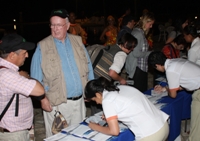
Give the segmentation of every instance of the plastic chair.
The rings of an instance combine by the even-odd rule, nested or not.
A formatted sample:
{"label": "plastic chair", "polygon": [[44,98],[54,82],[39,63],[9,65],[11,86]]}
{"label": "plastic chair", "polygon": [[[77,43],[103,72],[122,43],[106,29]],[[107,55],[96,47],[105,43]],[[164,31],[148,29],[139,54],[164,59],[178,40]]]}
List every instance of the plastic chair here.
{"label": "plastic chair", "polygon": [[160,40],[163,36],[163,40],[166,41],[166,33],[164,25],[161,25],[161,23],[158,27],[160,32],[159,35],[158,41],[160,41]]}

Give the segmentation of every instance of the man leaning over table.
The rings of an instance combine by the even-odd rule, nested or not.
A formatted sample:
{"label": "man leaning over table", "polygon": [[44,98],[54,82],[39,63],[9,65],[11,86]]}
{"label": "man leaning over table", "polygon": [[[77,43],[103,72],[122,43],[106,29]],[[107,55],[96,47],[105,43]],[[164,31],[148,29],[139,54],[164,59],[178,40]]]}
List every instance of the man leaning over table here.
{"label": "man leaning over table", "polygon": [[26,58],[28,58],[28,50],[34,49],[35,45],[29,42],[26,42],[24,38],[17,34],[13,33],[14,34],[9,34],[3,37],[0,41],[0,110],[1,116],[6,106],[14,94],[14,99],[2,118],[0,122],[0,141],[30,141],[28,128],[29,130],[32,126],[33,118],[33,108],[31,98],[28,96],[36,96],[37,100],[41,100],[43,109],[51,112],[51,107],[44,107],[43,103],[48,101],[44,94],[44,89],[42,85],[36,80],[30,79],[28,73],[24,71],[19,71],[19,67],[23,65]]}
{"label": "man leaning over table", "polygon": [[191,121],[190,130],[189,141],[199,141],[200,137],[199,135],[200,131],[200,109],[199,111],[200,103],[200,66],[196,65],[196,64],[185,59],[180,58],[174,59],[167,59],[165,55],[161,52],[156,51],[151,53],[148,58],[148,63],[151,65],[156,69],[161,72],[165,72],[166,73],[166,77],[168,81],[168,86],[164,87],[157,85],[154,88],[154,90],[159,92],[164,91],[168,91],[170,97],[175,98],[176,98],[177,94],[177,91],[182,90],[195,91],[192,95],[191,116]]}
{"label": "man leaning over table", "polygon": [[55,110],[59,110],[66,120],[70,126],[72,124],[77,124],[81,122],[85,117],[86,113],[86,109],[83,96],[83,91],[87,81],[93,79],[94,77],[93,71],[90,59],[84,46],[81,37],[76,35],[73,35],[67,32],[70,26],[70,23],[68,19],[69,16],[67,11],[64,9],[58,9],[52,11],[50,15],[50,21],[51,35],[45,38],[39,42],[35,52],[32,59],[31,68],[31,76],[36,79],[43,83],[45,89],[45,93],[50,102],[51,105],[54,111],[50,112],[43,111],[46,133],[46,138],[52,135],[51,129],[54,118]]}

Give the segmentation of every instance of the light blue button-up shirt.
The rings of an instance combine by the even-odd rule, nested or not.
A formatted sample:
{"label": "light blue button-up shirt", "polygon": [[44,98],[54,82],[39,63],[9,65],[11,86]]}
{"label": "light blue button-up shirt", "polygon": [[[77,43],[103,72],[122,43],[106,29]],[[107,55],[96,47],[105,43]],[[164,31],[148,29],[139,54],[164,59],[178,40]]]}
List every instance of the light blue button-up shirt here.
{"label": "light blue button-up shirt", "polygon": [[[55,41],[56,48],[60,57],[61,63],[62,68],[66,84],[67,93],[68,93],[67,97],[75,97],[79,96],[83,93],[82,89],[83,91],[80,75],[74,57],[72,46],[68,37],[66,37],[65,42],[66,43],[63,43],[59,40],[54,38],[54,43]],[[40,46],[39,43],[32,58],[31,69],[31,77],[36,79],[42,83],[43,77],[43,75],[41,67],[42,56],[41,53]],[[88,64],[89,73],[88,78],[90,80],[94,79],[94,77],[92,65],[90,60],[89,63]],[[89,56],[85,48],[86,55],[88,59],[89,60]],[[49,89],[48,85],[46,88],[45,86],[45,91],[48,91]]]}

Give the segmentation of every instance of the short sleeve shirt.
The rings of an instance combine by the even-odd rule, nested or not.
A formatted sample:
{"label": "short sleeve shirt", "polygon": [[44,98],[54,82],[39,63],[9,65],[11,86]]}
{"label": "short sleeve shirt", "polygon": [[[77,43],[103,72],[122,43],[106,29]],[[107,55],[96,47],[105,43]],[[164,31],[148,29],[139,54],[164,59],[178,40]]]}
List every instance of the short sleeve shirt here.
{"label": "short sleeve shirt", "polygon": [[105,116],[107,120],[117,119],[127,125],[131,131],[135,134],[136,140],[139,140],[143,138],[153,134],[163,127],[164,124],[168,118],[168,115],[163,112],[155,107],[144,95],[143,93],[133,87],[124,85],[121,85],[117,87],[121,90],[119,92],[115,91],[111,91],[109,92],[105,90],[103,93],[103,98],[102,105]]}
{"label": "short sleeve shirt", "polygon": [[113,63],[109,69],[110,71],[110,69],[115,71],[116,73],[120,73],[125,63],[127,55],[125,52],[121,51],[120,51],[115,54]]}
{"label": "short sleeve shirt", "polygon": [[0,66],[3,66],[7,68],[4,68],[0,69],[0,113],[2,113],[2,112],[11,98],[14,93],[18,93],[19,95],[19,112],[17,117],[15,117],[15,107],[16,101],[15,97],[6,113],[5,114],[0,123],[0,127],[4,128],[12,132],[27,129],[31,127],[33,119],[33,108],[31,99],[29,96],[36,84],[35,80],[28,79],[20,75],[19,74],[18,70],[19,68],[13,64],[1,58],[0,59]]}
{"label": "short sleeve shirt", "polygon": [[198,65],[200,65],[200,38],[198,37],[196,37],[193,41],[191,45],[191,47],[188,52],[188,60],[197,64]]}
{"label": "short sleeve shirt", "polygon": [[177,59],[167,59],[164,66],[165,67],[166,75],[168,81],[169,89],[178,89],[179,87],[180,86],[186,89],[187,90],[192,91],[200,88],[200,66],[196,65],[196,64],[185,59],[179,58]]}

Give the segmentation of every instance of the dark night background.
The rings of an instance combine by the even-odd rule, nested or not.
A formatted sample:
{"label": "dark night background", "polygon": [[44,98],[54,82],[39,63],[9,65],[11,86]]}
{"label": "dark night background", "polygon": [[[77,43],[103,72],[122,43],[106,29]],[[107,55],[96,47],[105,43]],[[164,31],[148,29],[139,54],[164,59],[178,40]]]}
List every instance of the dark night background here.
{"label": "dark night background", "polygon": [[[154,34],[158,34],[158,27],[157,29],[158,24],[166,22],[170,18],[175,19],[176,17],[184,15],[189,17],[194,18],[194,16],[200,16],[200,10],[198,0],[163,0],[47,0],[0,0],[0,33],[4,28],[7,32],[13,30],[13,19],[16,19],[17,29],[17,33],[23,36],[27,41],[31,41],[37,43],[37,42],[50,34],[50,30],[48,24],[50,12],[54,9],[61,8],[65,8],[69,12],[74,11],[77,15],[79,19],[81,15],[81,11],[85,11],[85,15],[89,18],[94,15],[107,17],[110,14],[117,18],[118,18],[124,14],[127,7],[131,7],[131,14],[138,18],[142,15],[143,9],[147,9],[155,14],[156,21],[153,27]],[[33,52],[30,52],[30,56],[28,60],[27,58],[26,64],[30,64],[31,56]],[[29,72],[29,67],[24,66],[27,68]],[[1,33],[0,38],[3,37]]]}
{"label": "dark night background", "polygon": [[183,0],[127,0],[72,0],[35,0],[36,1],[30,0],[1,0],[0,5],[0,24],[12,22],[12,19],[19,19],[19,12],[22,12],[23,21],[33,22],[40,21],[48,21],[48,17],[52,9],[59,8],[64,8],[68,11],[75,11],[78,16],[83,9],[88,17],[90,17],[95,13],[99,13],[102,17],[111,14],[117,17],[121,16],[124,12],[126,7],[130,7],[132,10],[132,14],[137,16],[141,16],[142,10],[146,8],[150,11],[154,12],[157,17],[157,20],[165,20],[166,17],[172,16],[172,17],[185,14],[186,15],[195,15],[200,13],[197,0],[189,0],[191,1]]}

